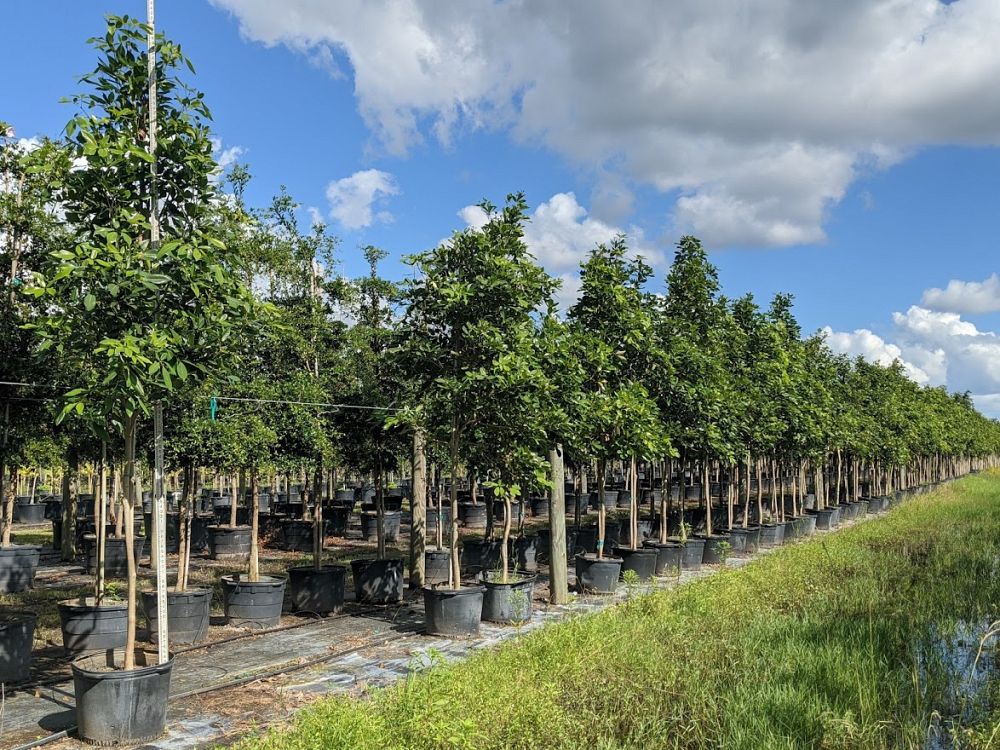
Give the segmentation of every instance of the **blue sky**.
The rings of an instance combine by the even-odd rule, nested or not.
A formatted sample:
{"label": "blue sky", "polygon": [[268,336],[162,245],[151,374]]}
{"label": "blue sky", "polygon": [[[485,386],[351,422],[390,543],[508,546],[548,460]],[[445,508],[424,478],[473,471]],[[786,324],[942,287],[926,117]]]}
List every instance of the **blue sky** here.
{"label": "blue sky", "polygon": [[[340,238],[344,273],[362,272],[361,245],[372,243],[389,250],[394,274],[401,254],[425,249],[476,218],[469,205],[522,189],[537,212],[529,238],[548,270],[565,278],[570,300],[574,266],[594,241],[620,229],[663,270],[677,236],[688,231],[703,238],[729,295],[751,291],[763,301],[777,291],[792,292],[805,331],[829,327],[832,347],[876,359],[902,358],[917,381],[973,391],[983,411],[1000,415],[1000,283],[989,279],[997,270],[1000,107],[995,91],[1000,55],[992,41],[1000,30],[1000,9],[985,0],[899,9],[883,2],[849,2],[835,9],[820,0],[737,2],[713,16],[703,3],[637,4],[627,19],[614,3],[556,4],[378,2],[303,0],[160,0],[157,26],[184,47],[198,69],[194,83],[207,94],[222,152],[237,153],[254,174],[249,199],[261,204],[283,184],[303,205],[303,223],[317,210]],[[103,12],[145,15],[145,2],[11,1],[0,26],[0,118],[13,122],[20,137],[57,133],[72,112],[61,102],[96,59],[84,40],[103,31]]]}

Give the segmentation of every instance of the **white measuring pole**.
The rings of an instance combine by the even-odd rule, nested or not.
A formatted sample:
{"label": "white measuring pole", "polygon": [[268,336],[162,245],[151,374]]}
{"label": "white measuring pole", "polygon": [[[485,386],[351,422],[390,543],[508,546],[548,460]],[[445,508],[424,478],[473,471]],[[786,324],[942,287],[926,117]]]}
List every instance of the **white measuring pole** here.
{"label": "white measuring pole", "polygon": [[168,630],[165,532],[166,528],[166,518],[163,463],[163,422],[162,403],[158,401],[154,407],[154,532],[156,539],[155,553],[156,557],[157,627],[159,664],[168,661]]}
{"label": "white measuring pole", "polygon": [[[169,660],[166,566],[166,517],[163,464],[163,422],[162,403],[157,401],[154,408],[154,459],[153,548],[156,570],[158,662],[162,664]],[[149,120],[148,135],[148,150],[152,156],[150,190],[150,242],[154,250],[159,246],[160,230],[158,214],[157,173],[157,94],[155,16],[155,0],[147,0],[147,63]]]}

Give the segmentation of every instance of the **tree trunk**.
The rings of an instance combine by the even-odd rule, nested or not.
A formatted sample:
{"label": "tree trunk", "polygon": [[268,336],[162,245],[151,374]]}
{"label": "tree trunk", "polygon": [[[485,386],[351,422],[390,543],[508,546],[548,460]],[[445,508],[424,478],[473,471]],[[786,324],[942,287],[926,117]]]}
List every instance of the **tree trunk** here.
{"label": "tree trunk", "polygon": [[75,450],[71,449],[68,459],[68,464],[62,478],[62,538],[61,549],[63,561],[71,562],[75,560],[76,554],[77,478],[78,458]]}
{"label": "tree trunk", "polygon": [[606,525],[606,512],[604,499],[606,464],[605,460],[602,459],[598,461],[597,472],[598,514],[598,538],[596,544],[596,553],[598,559],[603,559]]}
{"label": "tree trunk", "polygon": [[549,557],[550,603],[556,605],[565,604],[569,602],[568,585],[568,570],[565,513],[565,476],[562,445],[558,443],[550,451],[549,456],[552,487],[549,512],[550,546]]}
{"label": "tree trunk", "polygon": [[250,510],[251,539],[249,563],[249,580],[252,584],[260,580],[259,560],[259,500],[257,492],[257,468],[253,467],[250,474],[251,480],[251,512]]}
{"label": "tree trunk", "polygon": [[124,513],[124,524],[127,565],[127,629],[124,659],[124,670],[131,670],[135,668],[134,656],[136,632],[136,598],[137,580],[134,550],[134,512],[136,493],[135,471],[136,413],[126,419],[124,436],[125,440],[125,467],[126,491]]}
{"label": "tree trunk", "polygon": [[450,484],[450,504],[451,508],[450,535],[451,565],[449,576],[449,584],[451,588],[458,589],[461,584],[461,571],[459,549],[457,468],[458,460],[459,436],[457,427],[453,423],[449,449],[451,486]]}
{"label": "tree trunk", "polygon": [[411,514],[410,551],[410,588],[421,588],[425,581],[425,572],[427,496],[426,438],[422,427],[414,430],[411,467]]}
{"label": "tree trunk", "polygon": [[313,516],[314,532],[314,542],[313,557],[314,569],[319,571],[322,566],[322,560],[325,535],[323,512],[323,499],[320,490],[320,479],[322,476],[322,469],[318,467],[314,474],[313,487],[314,485],[314,512]]}

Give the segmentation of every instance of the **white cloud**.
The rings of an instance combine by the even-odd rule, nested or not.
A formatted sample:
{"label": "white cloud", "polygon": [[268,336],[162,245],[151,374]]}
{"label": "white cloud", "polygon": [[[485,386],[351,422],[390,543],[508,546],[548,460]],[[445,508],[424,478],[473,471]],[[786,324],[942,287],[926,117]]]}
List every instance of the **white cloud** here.
{"label": "white cloud", "polygon": [[[699,233],[708,243],[785,245],[823,241],[825,216],[860,173],[889,167],[925,145],[1000,145],[1000,99],[994,92],[1000,70],[1000,4],[993,0],[963,0],[949,4],[932,0],[844,0],[674,1],[634,0],[625,12],[619,3],[443,3],[430,0],[285,0],[212,0],[235,15],[245,36],[268,45],[283,44],[313,57],[334,51],[351,65],[360,114],[389,152],[400,154],[430,135],[445,143],[469,128],[503,129],[524,142],[544,144],[598,176],[616,173],[631,181],[653,185],[669,195],[677,228]],[[597,215],[612,222],[624,221],[621,201],[610,203],[594,193]]]}
{"label": "white cloud", "polygon": [[926,307],[936,310],[968,314],[988,313],[1000,311],[1000,276],[995,272],[982,282],[968,281],[951,279],[945,289],[935,288],[927,289],[923,294],[921,303]]}
{"label": "white cloud", "polygon": [[977,403],[988,404],[992,414],[1000,411],[1000,337],[994,332],[981,330],[955,313],[935,311],[914,304],[905,312],[893,313],[894,330],[889,341],[866,329],[858,329],[852,332],[835,332],[829,327],[822,329],[832,350],[854,356],[860,355],[871,361],[887,364],[896,359],[900,360],[910,378],[923,385],[946,385],[951,391],[976,393]]}
{"label": "white cloud", "polygon": [[854,357],[861,356],[866,360],[886,366],[890,365],[895,361],[899,361],[907,375],[916,382],[922,385],[928,384],[931,376],[924,370],[903,358],[903,352],[900,347],[888,342],[868,329],[857,329],[852,332],[835,332],[828,326],[822,329],[828,344],[835,353],[844,354]]}
{"label": "white cloud", "polygon": [[399,189],[393,176],[386,172],[374,169],[357,172],[350,176],[329,183],[326,193],[330,206],[330,215],[336,219],[347,229],[360,229],[370,226],[377,221],[383,223],[392,221],[392,215],[385,210],[375,211],[373,207],[388,197],[399,194]]}
{"label": "white cloud", "polygon": [[[525,242],[536,258],[549,272],[557,275],[569,271],[576,271],[586,256],[597,244],[610,242],[616,235],[624,234],[632,255],[642,255],[646,261],[654,265],[663,265],[665,258],[661,251],[646,242],[641,230],[636,228],[626,229],[611,225],[592,217],[578,201],[573,192],[556,194],[536,207],[525,227]],[[470,227],[481,228],[487,220],[487,216],[479,206],[469,205],[460,210],[458,216]]]}

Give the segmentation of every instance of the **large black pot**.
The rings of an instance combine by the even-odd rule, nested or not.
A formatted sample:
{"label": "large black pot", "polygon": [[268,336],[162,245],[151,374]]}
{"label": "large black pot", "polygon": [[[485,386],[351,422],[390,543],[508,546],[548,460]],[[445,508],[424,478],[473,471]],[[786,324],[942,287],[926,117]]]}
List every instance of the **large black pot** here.
{"label": "large black pot", "polygon": [[813,536],[815,532],[817,519],[814,515],[806,514],[806,515],[795,518],[794,521],[798,538],[807,538]]}
{"label": "large black pot", "polygon": [[593,554],[582,554],[575,557],[575,565],[578,590],[583,593],[604,594],[613,594],[616,590],[621,571],[622,560],[618,558],[606,557],[599,559]]}
{"label": "large black pot", "polygon": [[757,552],[760,544],[760,536],[761,530],[759,526],[749,526],[745,528],[741,527],[737,527],[730,530],[731,543],[733,546],[733,551],[739,554],[752,554]]}
{"label": "large black pot", "polygon": [[352,512],[353,502],[351,506],[336,504],[325,512],[325,519],[327,523],[327,533],[333,536],[345,537],[348,531]]}
{"label": "large black pot", "polygon": [[312,521],[306,521],[293,519],[283,521],[280,526],[282,547],[286,550],[300,552],[311,552],[313,548],[314,525]]}
{"label": "large black pot", "polygon": [[45,509],[45,518],[50,520],[58,518],[61,518],[62,508],[62,504],[61,500],[53,499],[44,501]]}
{"label": "large black pot", "polygon": [[121,601],[107,602],[97,606],[93,597],[63,601],[58,603],[64,649],[70,654],[92,651],[124,648],[126,641],[127,619],[127,604]]}
{"label": "large black pot", "polygon": [[18,503],[14,505],[13,516],[13,522],[20,524],[39,524],[44,523],[46,507],[44,503]]}
{"label": "large black pot", "polygon": [[152,742],[164,732],[173,656],[163,665],[156,664],[156,654],[136,651],[137,668],[128,671],[109,669],[105,655],[88,657],[72,663],[76,704],[77,731],[80,737],[91,744],[106,745],[134,744]]}
{"label": "large black pot", "polygon": [[614,546],[613,553],[622,560],[621,571],[622,577],[629,569],[636,573],[640,581],[648,581],[655,573],[658,556],[657,550],[644,547],[640,547],[634,550],[629,547],[621,546]]}
{"label": "large black pot", "polygon": [[[524,504],[519,501],[511,503],[511,519],[512,525],[516,525],[521,522],[524,512]],[[494,523],[502,523],[505,517],[506,508],[503,500],[493,500]]]}
{"label": "large black pot", "polygon": [[487,571],[500,568],[501,559],[501,541],[496,539],[490,540],[474,539],[476,540],[464,540],[463,545],[462,565],[474,571]]}
{"label": "large black pot", "polygon": [[[718,534],[704,538],[704,547],[702,561],[703,564],[720,564],[724,562],[724,559],[732,553],[732,544],[728,534]],[[728,550],[723,546],[728,544]]]}
{"label": "large black pot", "polygon": [[374,560],[370,559],[360,559],[351,562],[356,601],[375,604],[395,604],[403,600],[403,559]]}
{"label": "large black pot", "polygon": [[693,537],[688,537],[682,545],[681,564],[682,569],[694,571],[700,570],[703,561],[705,544],[705,540]]}
{"label": "large black pot", "polygon": [[478,635],[480,622],[482,618],[485,586],[468,586],[455,589],[423,587],[426,632],[431,635],[441,635],[455,637],[470,637]]}
{"label": "large black pot", "polygon": [[323,615],[340,611],[343,607],[345,595],[346,566],[330,565],[317,569],[312,566],[293,567],[288,570],[292,607],[293,611],[313,613]]}
{"label": "large black pot", "polygon": [[539,536],[525,536],[517,538],[513,541],[513,551],[516,562],[516,566],[517,570],[530,572],[538,571],[537,558],[539,542]]}
{"label": "large black pot", "polygon": [[459,520],[465,528],[485,528],[487,520],[487,511],[485,503],[479,502],[475,504],[468,502],[459,503]]}
{"label": "large black pot", "polygon": [[[200,642],[207,637],[210,620],[210,609],[212,597],[212,589],[194,588],[181,592],[167,591],[167,610],[168,636],[170,644],[187,644]],[[158,613],[157,596],[155,591],[142,591],[141,595],[143,608],[149,628],[149,638],[152,643],[158,643]]]}
{"label": "large black pot", "polygon": [[[128,562],[125,538],[107,537],[105,541],[105,556],[104,565],[105,575],[109,578],[126,578],[128,571]],[[95,574],[97,569],[97,536],[92,534],[86,534],[83,539],[85,550],[85,565],[88,574]],[[137,569],[144,554],[146,541],[145,537],[134,537],[133,555]]]}
{"label": "large black pot", "polygon": [[0,547],[0,594],[21,592],[31,587],[39,563],[41,548],[36,546],[22,545],[12,545],[7,547]]}
{"label": "large black pot", "polygon": [[448,582],[450,569],[451,553],[450,549],[427,549],[425,552],[425,583],[429,585],[439,584]]}
{"label": "large black pot", "polygon": [[244,574],[234,574],[221,577],[224,603],[224,613],[228,625],[264,629],[277,626],[280,622],[286,579],[282,577],[261,575],[258,582],[249,582]]}
{"label": "large black pot", "polygon": [[586,515],[589,509],[588,496],[574,492],[567,492],[565,499],[565,512],[568,518],[572,520],[575,516],[578,507],[581,515]]}
{"label": "large black pot", "polygon": [[[402,513],[399,511],[385,511],[384,516],[383,529],[386,542],[394,542],[398,540],[400,530]],[[375,539],[377,535],[377,514],[374,512],[361,513],[361,519],[362,535],[365,540]]]}
{"label": "large black pot", "polygon": [[531,618],[535,576],[519,578],[513,577],[506,583],[488,580],[489,576],[484,576],[482,582],[485,589],[482,606],[482,620],[504,624],[528,622]]}
{"label": "large black pot", "polygon": [[679,576],[681,571],[681,563],[682,549],[680,544],[673,542],[660,542],[656,540],[646,540],[642,545],[647,548],[655,550],[657,555],[654,573],[658,576]]}
{"label": "large black pot", "polygon": [[869,501],[866,499],[862,499],[857,501],[858,508],[857,517],[862,518],[866,515],[868,511]]}
{"label": "large black pot", "polygon": [[16,611],[0,615],[0,684],[16,683],[27,679],[30,671],[34,633],[37,621],[36,615],[30,612]]}
{"label": "large black pot", "polygon": [[245,561],[250,556],[252,528],[248,526],[238,526],[234,527],[221,525],[213,525],[208,527],[210,557],[215,560],[222,560]]}
{"label": "large black pot", "polygon": [[535,497],[530,499],[531,507],[531,512],[533,517],[547,516],[549,514],[550,502],[549,498],[545,497]]}
{"label": "large black pot", "polygon": [[[427,509],[427,516],[426,521],[428,535],[433,531],[436,533],[438,520],[438,513],[437,508],[429,505]],[[451,525],[451,511],[450,506],[445,505],[441,510],[442,527],[446,535]]]}
{"label": "large black pot", "polygon": [[784,540],[784,525],[770,523],[760,525],[760,548],[773,548],[781,545]]}

